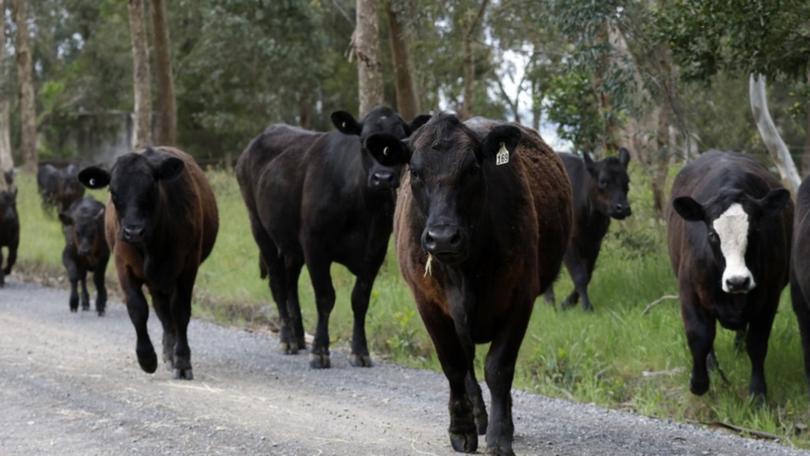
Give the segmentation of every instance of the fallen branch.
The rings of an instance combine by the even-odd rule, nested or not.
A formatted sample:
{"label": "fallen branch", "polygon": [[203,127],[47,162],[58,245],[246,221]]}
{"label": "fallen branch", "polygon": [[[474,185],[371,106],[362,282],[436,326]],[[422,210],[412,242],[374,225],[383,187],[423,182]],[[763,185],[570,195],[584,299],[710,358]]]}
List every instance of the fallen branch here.
{"label": "fallen branch", "polygon": [[719,421],[713,421],[705,424],[711,427],[718,427],[733,431],[739,434],[746,434],[761,439],[777,441],[781,440],[780,436],[771,433],[745,428],[732,424]]}
{"label": "fallen branch", "polygon": [[644,315],[648,314],[653,307],[661,302],[665,301],[666,300],[674,300],[679,298],[679,296],[670,294],[669,295],[665,295],[648,304],[644,309],[641,314]]}

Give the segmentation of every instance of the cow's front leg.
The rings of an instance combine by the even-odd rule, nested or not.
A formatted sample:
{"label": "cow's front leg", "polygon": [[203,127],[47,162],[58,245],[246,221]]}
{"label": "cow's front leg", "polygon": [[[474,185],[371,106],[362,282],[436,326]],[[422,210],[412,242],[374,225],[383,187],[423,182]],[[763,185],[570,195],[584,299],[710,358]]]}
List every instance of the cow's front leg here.
{"label": "cow's front leg", "polygon": [[372,367],[372,362],[369,353],[365,329],[365,321],[374,280],[374,275],[370,279],[366,278],[358,277],[353,288],[351,298],[354,321],[350,360],[351,365],[357,367]]}
{"label": "cow's front leg", "polygon": [[764,370],[764,364],[768,348],[768,342],[775,314],[775,310],[779,299],[779,293],[774,296],[766,298],[770,301],[764,310],[749,323],[748,331],[746,339],[746,347],[751,363],[751,377],[749,387],[749,392],[755,402],[763,404],[765,400],[767,391]]}
{"label": "cow's front leg", "polygon": [[329,334],[329,318],[335,302],[335,291],[333,287],[330,271],[330,261],[318,254],[307,257],[307,266],[314,290],[318,314],[316,331],[310,357],[310,367],[318,369],[331,367],[329,348],[330,343]]}
{"label": "cow's front leg", "polygon": [[473,453],[477,450],[478,442],[478,436],[472,403],[468,394],[466,384],[469,364],[465,350],[460,344],[453,321],[438,310],[438,305],[434,303],[422,302],[418,300],[417,304],[424,323],[433,342],[444,373],[449,383],[450,389],[449,407],[450,423],[448,430],[451,445],[455,451]]}
{"label": "cow's front leg", "polygon": [[706,393],[710,383],[707,366],[707,358],[713,351],[713,346],[716,330],[716,323],[714,318],[710,316],[698,305],[697,298],[690,292],[680,292],[682,311],[682,317],[684,322],[688,344],[692,355],[693,364],[690,382],[690,391],[696,395],[702,395]]}
{"label": "cow's front leg", "polygon": [[488,453],[498,455],[514,455],[512,447],[514,432],[511,391],[517,357],[531,313],[533,299],[524,297],[516,297],[513,306],[513,312],[495,337],[486,358],[485,371],[486,381],[491,393],[490,421],[486,436]]}
{"label": "cow's front leg", "polygon": [[191,315],[191,306],[192,294],[197,271],[195,267],[194,269],[183,273],[177,282],[177,286],[171,300],[171,317],[174,328],[175,342],[173,355],[174,359],[173,374],[174,379],[180,379],[193,380],[193,374],[191,362],[191,351],[188,343],[187,330]]}
{"label": "cow's front leg", "polygon": [[86,281],[87,275],[87,271],[82,269],[80,274],[81,294],[81,303],[82,311],[88,311],[90,308],[90,299]]}
{"label": "cow's front leg", "polygon": [[124,291],[127,310],[136,332],[136,353],[139,364],[144,371],[148,373],[154,373],[157,368],[158,362],[156,354],[148,333],[147,326],[149,311],[146,299],[141,288],[142,283],[129,276],[122,265],[119,269],[119,279],[123,293]]}

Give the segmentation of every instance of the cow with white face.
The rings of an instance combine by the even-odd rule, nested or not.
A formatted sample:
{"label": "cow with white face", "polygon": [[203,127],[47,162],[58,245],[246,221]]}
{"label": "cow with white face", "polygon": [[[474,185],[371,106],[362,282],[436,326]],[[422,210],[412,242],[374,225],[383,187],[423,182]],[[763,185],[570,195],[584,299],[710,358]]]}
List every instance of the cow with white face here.
{"label": "cow with white face", "polygon": [[669,250],[673,268],[679,282],[682,315],[693,360],[690,390],[700,396],[709,389],[707,357],[714,354],[713,345],[717,322],[727,329],[748,330],[744,343],[752,364],[750,393],[760,399],[765,397],[764,363],[769,335],[781,292],[788,280],[793,208],[789,192],[782,187],[779,180],[753,159],[735,153],[710,151],[685,167],[676,177],[672,191],[673,200],[667,214]]}

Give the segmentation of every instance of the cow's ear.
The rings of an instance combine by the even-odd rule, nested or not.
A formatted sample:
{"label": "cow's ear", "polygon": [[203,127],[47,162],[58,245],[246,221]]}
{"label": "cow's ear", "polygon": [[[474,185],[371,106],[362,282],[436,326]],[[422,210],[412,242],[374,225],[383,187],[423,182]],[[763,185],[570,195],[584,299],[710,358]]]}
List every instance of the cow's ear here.
{"label": "cow's ear", "polygon": [[176,157],[167,157],[158,164],[155,170],[155,175],[158,180],[170,180],[179,176],[183,171],[185,167],[184,161]]}
{"label": "cow's ear", "polygon": [[362,130],[362,125],[356,121],[354,117],[350,113],[343,111],[335,111],[330,116],[333,124],[342,133],[349,135],[360,135]]}
{"label": "cow's ear", "polygon": [[63,225],[68,226],[72,225],[74,222],[72,217],[68,214],[64,212],[59,212],[58,216],[60,220]]}
{"label": "cow's ear", "polygon": [[763,217],[768,217],[778,215],[787,205],[791,200],[789,191],[783,188],[772,189],[765,197],[764,197],[756,201],[762,213]]}
{"label": "cow's ear", "polygon": [[86,187],[92,189],[98,189],[106,187],[110,181],[110,176],[109,172],[99,167],[93,166],[85,168],[79,172],[78,177],[79,181]]}
{"label": "cow's ear", "polygon": [[365,140],[364,147],[374,158],[380,165],[391,167],[405,164],[409,162],[411,157],[411,151],[409,145],[405,141],[388,134],[373,134]]}
{"label": "cow's ear", "polygon": [[591,157],[589,152],[583,151],[582,155],[583,159],[586,169],[591,175],[594,179],[598,178],[599,173],[596,164]]}
{"label": "cow's ear", "polygon": [[631,159],[630,153],[629,150],[624,147],[620,147],[619,150],[619,160],[622,165],[626,170]]}
{"label": "cow's ear", "polygon": [[420,127],[429,121],[432,115],[426,114],[422,114],[416,116],[407,126],[407,131],[408,137]]}
{"label": "cow's ear", "polygon": [[688,221],[705,221],[705,212],[703,206],[692,198],[688,196],[683,196],[674,199],[672,203],[674,209],[682,218]]}
{"label": "cow's ear", "polygon": [[509,162],[521,138],[521,132],[518,127],[511,125],[500,125],[491,129],[484,139],[481,147],[476,156],[480,163],[486,160],[495,160],[497,165],[503,165]]}

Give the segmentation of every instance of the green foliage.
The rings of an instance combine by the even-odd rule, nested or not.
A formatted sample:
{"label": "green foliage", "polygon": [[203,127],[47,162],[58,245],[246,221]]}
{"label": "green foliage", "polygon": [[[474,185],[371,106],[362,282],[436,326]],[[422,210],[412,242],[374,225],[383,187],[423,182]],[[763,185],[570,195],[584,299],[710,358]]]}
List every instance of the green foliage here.
{"label": "green foliage", "polygon": [[687,78],[706,80],[721,70],[744,74],[753,73],[765,74],[770,77],[783,77],[794,79],[805,74],[810,60],[810,26],[807,20],[810,15],[810,3],[804,0],[733,0],[725,1],[703,0],[674,0],[669,7],[659,11],[658,17],[661,34],[669,39],[676,59],[680,62],[683,76]]}
{"label": "green foliage", "polygon": [[599,112],[598,101],[592,89],[592,84],[587,72],[574,70],[557,76],[553,79],[547,92],[548,102],[548,117],[558,125],[557,131],[559,136],[573,143],[575,150],[587,152],[594,152],[604,130],[604,124]]}

